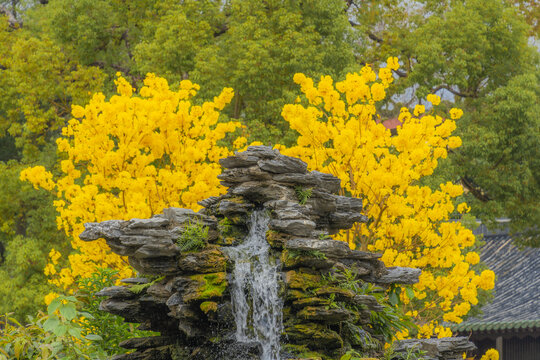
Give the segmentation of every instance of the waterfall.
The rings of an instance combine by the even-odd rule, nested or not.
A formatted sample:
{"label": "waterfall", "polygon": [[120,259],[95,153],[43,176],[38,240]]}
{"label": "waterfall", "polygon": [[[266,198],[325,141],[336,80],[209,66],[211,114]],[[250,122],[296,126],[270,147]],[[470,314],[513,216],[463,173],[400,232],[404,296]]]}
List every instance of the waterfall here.
{"label": "waterfall", "polygon": [[233,310],[236,326],[236,340],[240,342],[257,341],[262,345],[262,353],[261,360],[279,360],[280,344],[280,339],[282,328],[282,301],[278,296],[278,264],[270,264],[269,253],[270,247],[266,239],[266,233],[268,229],[269,215],[263,210],[257,210],[252,213],[250,220],[248,236],[241,245],[227,249],[227,253],[234,262],[235,266],[231,283],[231,294]]}

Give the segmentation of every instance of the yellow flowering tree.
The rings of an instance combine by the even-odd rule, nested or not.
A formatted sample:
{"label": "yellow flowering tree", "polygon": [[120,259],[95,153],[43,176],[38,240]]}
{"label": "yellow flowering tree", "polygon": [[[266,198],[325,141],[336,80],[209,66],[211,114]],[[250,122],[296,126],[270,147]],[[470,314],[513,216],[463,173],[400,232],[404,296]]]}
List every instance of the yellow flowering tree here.
{"label": "yellow flowering tree", "polygon": [[85,243],[78,239],[85,222],[96,222],[112,219],[147,218],[171,206],[198,209],[197,201],[224,192],[216,176],[222,171],[217,161],[231,152],[217,143],[240,126],[239,122],[219,122],[220,111],[232,100],[233,89],[226,88],[212,101],[195,106],[190,101],[200,87],[187,80],[182,81],[178,90],[171,90],[165,79],[149,74],[144,81],[144,85],[136,95],[128,82],[118,74],[116,82],[118,94],[106,100],[104,94],[96,93],[86,107],[76,106],[72,108],[73,119],[62,130],[62,135],[57,141],[58,149],[62,157],[60,176],[55,177],[42,166],[32,167],[21,172],[21,179],[56,193],[55,206],[59,213],[57,224],[72,240],[73,254],[69,255],[69,267],[57,269],[60,255],[55,249],[50,254],[50,261],[45,270],[53,283],[63,289],[69,289],[76,279],[87,277],[98,267],[109,267],[119,270],[122,277],[130,276],[132,271],[125,260],[111,252],[103,241]]}
{"label": "yellow flowering tree", "polygon": [[301,88],[303,95],[295,104],[286,105],[281,112],[284,118],[299,135],[296,146],[281,150],[286,154],[303,158],[311,169],[334,174],[342,180],[343,193],[364,199],[364,212],[371,220],[365,224],[356,224],[352,230],[340,235],[350,246],[384,253],[382,259],[387,266],[401,266],[421,268],[422,272],[419,283],[409,290],[400,292],[401,303],[420,325],[418,336],[447,336],[451,331],[439,325],[439,320],[458,323],[469,313],[471,306],[478,304],[478,289],[488,290],[494,288],[494,273],[489,270],[479,271],[479,255],[472,250],[475,244],[474,234],[459,222],[449,220],[453,211],[464,212],[469,210],[465,203],[455,206],[453,200],[464,192],[461,186],[450,182],[441,184],[436,191],[420,184],[421,178],[432,174],[440,159],[446,157],[448,150],[461,146],[461,139],[452,135],[462,111],[458,109],[451,109],[449,118],[438,115],[437,108],[441,98],[432,94],[428,98],[434,108],[427,114],[424,104],[415,106],[412,114],[403,107],[398,118],[404,123],[398,129],[395,137],[380,121],[375,104],[385,98],[387,89],[393,80],[392,71],[399,68],[398,58],[389,58],[386,67],[380,69],[377,76],[369,65],[357,73],[348,74],[345,80],[334,84],[330,76],[322,76],[318,84],[302,74],[296,74],[294,80]]}

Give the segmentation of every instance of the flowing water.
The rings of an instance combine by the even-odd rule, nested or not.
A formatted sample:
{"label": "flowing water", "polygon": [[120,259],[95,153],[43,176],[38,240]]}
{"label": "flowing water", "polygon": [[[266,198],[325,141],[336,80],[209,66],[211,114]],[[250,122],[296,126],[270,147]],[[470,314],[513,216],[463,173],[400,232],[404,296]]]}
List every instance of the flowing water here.
{"label": "flowing water", "polygon": [[236,326],[236,340],[240,342],[258,341],[262,346],[262,352],[261,360],[279,360],[280,344],[280,336],[282,329],[282,302],[278,295],[278,265],[270,263],[269,254],[270,247],[266,240],[266,232],[268,228],[269,217],[264,210],[258,210],[253,212],[250,220],[248,237],[241,245],[227,249],[227,253],[235,265],[231,286],[231,294],[233,310]]}

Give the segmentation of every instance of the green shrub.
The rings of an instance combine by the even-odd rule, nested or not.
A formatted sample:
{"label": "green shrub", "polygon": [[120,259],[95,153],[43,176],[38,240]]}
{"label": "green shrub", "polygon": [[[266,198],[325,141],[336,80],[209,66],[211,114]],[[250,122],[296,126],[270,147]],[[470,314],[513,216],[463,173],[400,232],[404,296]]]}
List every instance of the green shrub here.
{"label": "green shrub", "polygon": [[8,314],[4,315],[0,321],[0,360],[16,359],[21,360],[40,360],[59,359],[68,360],[91,359],[105,359],[109,356],[98,346],[94,346],[93,342],[101,340],[99,335],[88,333],[84,334],[84,329],[80,322],[81,318],[92,318],[91,314],[78,311],[76,307],[77,299],[72,296],[60,296],[52,301],[47,308],[47,314],[40,312],[36,319],[29,317],[28,325],[23,325]]}
{"label": "green shrub", "polygon": [[[93,295],[97,292],[106,287],[113,286],[118,279],[116,270],[105,268],[100,268],[88,278],[79,280],[78,283],[79,289],[76,295],[79,302],[78,304],[82,310],[91,316],[85,319],[82,323],[83,327],[83,334],[96,334],[101,338],[93,342],[94,347],[110,356],[127,352],[127,350],[119,347],[118,344],[122,341],[134,337],[142,337],[156,335],[152,332],[137,330],[138,324],[127,323],[119,316],[115,315],[99,310],[99,305],[103,298]],[[153,282],[144,285],[150,286]]]}

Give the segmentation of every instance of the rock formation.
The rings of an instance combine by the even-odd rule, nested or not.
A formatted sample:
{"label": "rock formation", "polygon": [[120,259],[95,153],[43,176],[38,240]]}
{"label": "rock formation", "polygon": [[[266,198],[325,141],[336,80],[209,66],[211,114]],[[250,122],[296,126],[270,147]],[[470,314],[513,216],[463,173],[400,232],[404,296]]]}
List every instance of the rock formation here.
{"label": "rock formation", "polygon": [[[388,268],[379,260],[380,254],[351,250],[346,243],[328,237],[359,222],[367,221],[361,213],[362,200],[338,195],[341,181],[333,176],[314,171],[308,172],[306,164],[300,160],[282,155],[268,147],[255,146],[220,161],[225,169],[219,178],[228,191],[224,196],[210,198],[200,202],[204,208],[197,213],[187,209],[169,208],[149,219],[115,220],[86,224],[86,229],[79,238],[88,241],[104,238],[113,252],[128,257],[130,264],[141,274],[139,278],[123,279],[127,285],[105,288],[97,294],[106,297],[101,304],[102,310],[119,315],[129,322],[141,323],[140,328],[159,332],[161,336],[126,340],[120,346],[137,350],[130,354],[118,356],[116,360],[155,359],[259,359],[262,350],[259,342],[237,342],[234,336],[235,324],[232,309],[230,287],[234,265],[225,250],[242,243],[248,232],[250,214],[256,209],[265,209],[269,217],[266,239],[270,246],[270,257],[281,266],[280,291],[283,324],[281,358],[286,359],[339,359],[342,354],[351,349],[373,356],[381,350],[382,340],[372,315],[383,310],[376,297],[366,291],[367,282],[384,286],[395,283],[412,284],[418,281],[420,270],[407,268]],[[453,351],[440,350],[433,359],[454,359],[446,356]],[[404,343],[400,351],[406,352],[410,344]]]}

